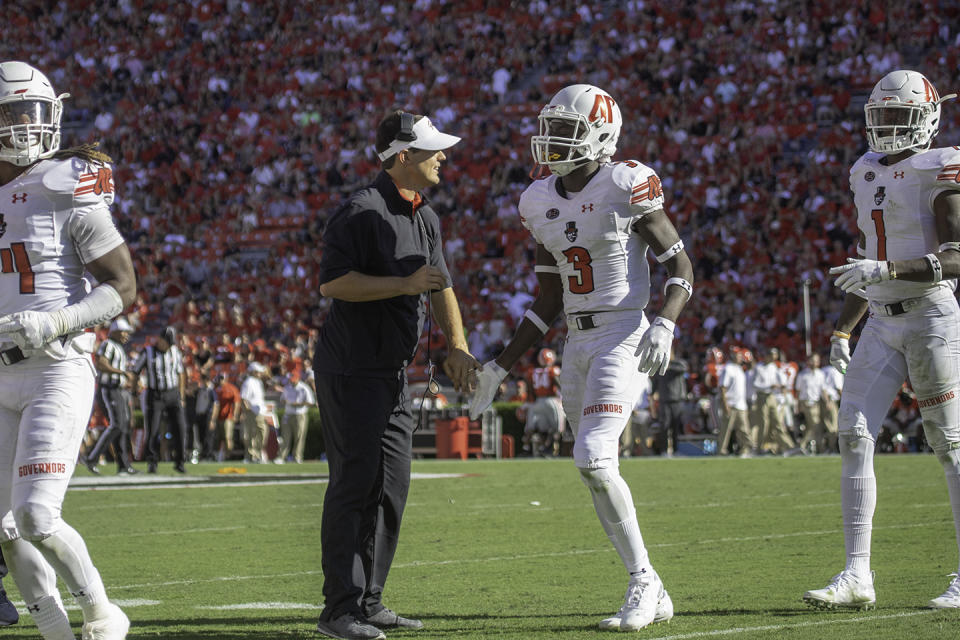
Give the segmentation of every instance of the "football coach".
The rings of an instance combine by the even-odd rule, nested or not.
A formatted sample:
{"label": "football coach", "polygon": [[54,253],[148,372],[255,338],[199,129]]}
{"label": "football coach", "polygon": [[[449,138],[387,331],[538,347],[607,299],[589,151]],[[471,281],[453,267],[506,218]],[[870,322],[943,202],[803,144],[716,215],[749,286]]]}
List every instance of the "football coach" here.
{"label": "football coach", "polygon": [[382,603],[382,594],[398,541],[401,520],[409,488],[414,422],[405,369],[413,360],[428,313],[444,333],[449,348],[444,370],[458,390],[466,388],[469,375],[480,365],[468,350],[458,304],[444,259],[439,218],[421,191],[439,183],[445,152],[461,139],[438,131],[427,117],[395,110],[378,123],[375,147],[383,168],[372,184],[354,193],[327,221],[319,281],[320,295],[333,299],[314,353],[315,384],[330,477],[324,500],[321,530],[324,605],[317,629],[331,638],[350,639],[384,639],[384,628],[420,629],[423,622],[399,616]]}

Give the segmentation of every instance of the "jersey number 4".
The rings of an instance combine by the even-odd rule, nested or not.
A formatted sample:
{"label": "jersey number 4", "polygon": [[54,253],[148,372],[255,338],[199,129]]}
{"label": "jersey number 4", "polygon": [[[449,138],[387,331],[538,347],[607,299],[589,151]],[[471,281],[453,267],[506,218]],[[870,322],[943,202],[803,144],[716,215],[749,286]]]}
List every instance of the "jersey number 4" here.
{"label": "jersey number 4", "polygon": [[568,288],[571,293],[584,294],[592,292],[595,288],[591,264],[592,260],[589,251],[582,247],[575,247],[567,248],[563,253],[567,260],[577,272],[577,276],[568,276]]}
{"label": "jersey number 4", "polygon": [[22,294],[35,294],[35,275],[32,269],[24,243],[19,242],[17,243],[12,243],[9,248],[0,248],[0,270],[3,274],[18,273],[20,277],[20,283],[19,292]]}
{"label": "jersey number 4", "polygon": [[870,213],[874,223],[877,239],[877,260],[882,261],[887,259],[885,227],[883,219],[883,209],[875,209]]}

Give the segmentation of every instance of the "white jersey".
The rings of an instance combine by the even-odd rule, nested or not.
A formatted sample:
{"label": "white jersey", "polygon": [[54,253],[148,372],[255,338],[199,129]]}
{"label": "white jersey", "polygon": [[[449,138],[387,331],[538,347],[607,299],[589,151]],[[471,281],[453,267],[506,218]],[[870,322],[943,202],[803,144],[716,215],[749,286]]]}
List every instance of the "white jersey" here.
{"label": "white jersey", "polygon": [[[96,166],[77,158],[60,160],[46,160],[38,162],[12,181],[0,187],[0,315],[26,310],[53,311],[77,302],[90,291],[84,276],[86,264],[104,255],[124,242],[113,223],[109,210],[114,188],[111,169],[107,166]],[[13,345],[0,340],[0,349]]]}
{"label": "white jersey", "polygon": [[557,175],[533,182],[523,193],[519,202],[521,221],[539,243],[551,253],[557,262],[563,287],[564,311],[568,314],[616,310],[644,309],[649,299],[650,277],[646,255],[647,245],[631,228],[634,222],[653,211],[662,208],[664,200],[659,178],[651,168],[634,161],[603,164],[581,192],[561,195]]}
{"label": "white jersey", "polygon": [[[960,190],[960,148],[935,148],[914,155],[891,166],[880,164],[885,155],[871,152],[864,154],[850,170],[850,184],[857,212],[857,223],[866,240],[864,257],[873,260],[900,260],[920,258],[929,253],[939,252],[939,243],[933,210],[934,197],[947,190]],[[868,300],[884,304],[929,295],[940,289],[955,289],[956,281],[948,280],[936,284],[893,280],[866,286]]]}

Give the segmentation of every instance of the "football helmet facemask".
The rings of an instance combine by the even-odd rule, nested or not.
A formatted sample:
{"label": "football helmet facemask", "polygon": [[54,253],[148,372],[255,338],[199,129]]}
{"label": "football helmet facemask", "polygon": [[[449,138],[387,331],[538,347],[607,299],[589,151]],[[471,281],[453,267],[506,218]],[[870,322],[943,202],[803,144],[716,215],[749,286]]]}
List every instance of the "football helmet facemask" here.
{"label": "football helmet facemask", "polygon": [[545,367],[552,366],[556,361],[556,354],[554,350],[549,348],[542,348],[538,354],[538,362],[541,367]]}
{"label": "football helmet facemask", "polygon": [[941,112],[940,103],[957,96],[952,94],[941,98],[931,82],[919,72],[908,70],[897,70],[889,73],[876,84],[865,106],[866,134],[869,148],[876,153],[893,154],[909,149],[927,150],[938,131]]}
{"label": "football helmet facemask", "polygon": [[622,124],[622,118],[618,105],[608,93],[594,86],[585,84],[575,84],[560,90],[541,111],[538,117],[540,125],[539,135],[531,137],[531,152],[536,163],[548,166],[552,173],[562,177],[580,166],[594,160],[602,161],[614,155]]}
{"label": "football helmet facemask", "polygon": [[62,98],[70,97],[66,93],[58,96],[46,76],[38,70],[26,63],[17,61],[0,62],[0,160],[19,166],[27,166],[41,159],[48,158],[59,150],[61,135]]}

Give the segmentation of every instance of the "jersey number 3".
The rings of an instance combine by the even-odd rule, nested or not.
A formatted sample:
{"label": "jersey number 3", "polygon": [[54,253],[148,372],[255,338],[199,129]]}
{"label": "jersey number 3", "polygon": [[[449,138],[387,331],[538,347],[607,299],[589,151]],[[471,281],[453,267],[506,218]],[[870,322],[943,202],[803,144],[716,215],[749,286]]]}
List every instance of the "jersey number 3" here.
{"label": "jersey number 3", "polygon": [[22,294],[35,294],[35,275],[32,268],[23,242],[12,243],[9,248],[0,248],[0,270],[3,274],[18,273],[20,277],[20,283],[19,292]]}
{"label": "jersey number 3", "polygon": [[577,272],[577,276],[568,276],[568,285],[570,293],[583,294],[592,292],[595,288],[594,283],[592,267],[590,265],[592,261],[589,251],[582,247],[575,247],[567,248],[563,253],[567,260]]}

